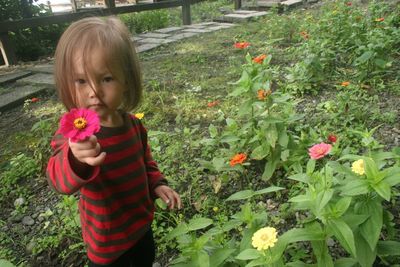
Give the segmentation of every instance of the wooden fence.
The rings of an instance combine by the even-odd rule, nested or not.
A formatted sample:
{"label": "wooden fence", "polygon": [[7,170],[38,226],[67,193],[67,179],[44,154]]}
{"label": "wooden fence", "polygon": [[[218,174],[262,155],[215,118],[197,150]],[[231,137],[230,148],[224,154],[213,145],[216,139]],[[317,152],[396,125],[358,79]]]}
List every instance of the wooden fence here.
{"label": "wooden fence", "polygon": [[[125,13],[139,12],[153,10],[177,7],[182,7],[182,19],[184,25],[191,25],[191,15],[190,6],[203,0],[172,0],[150,3],[140,3],[135,5],[117,6],[115,4],[115,0],[105,0],[106,7],[87,10],[78,10],[73,8],[74,12],[62,14],[56,14],[49,16],[28,18],[12,21],[6,21],[0,22],[0,47],[4,61],[6,65],[15,65],[17,61],[15,54],[14,47],[9,37],[9,32],[21,29],[41,26],[46,25],[63,23],[75,21],[88,16],[107,16]],[[240,0],[235,0],[235,7],[237,7]],[[72,0],[72,5],[76,7],[76,1]]]}

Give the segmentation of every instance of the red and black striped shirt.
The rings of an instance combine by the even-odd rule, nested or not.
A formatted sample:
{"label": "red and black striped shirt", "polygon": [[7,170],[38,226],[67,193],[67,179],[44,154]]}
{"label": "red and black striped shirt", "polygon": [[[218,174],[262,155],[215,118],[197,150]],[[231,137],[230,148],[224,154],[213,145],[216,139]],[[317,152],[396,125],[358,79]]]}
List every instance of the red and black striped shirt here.
{"label": "red and black striped shirt", "polygon": [[68,140],[57,131],[51,143],[53,153],[48,163],[47,170],[47,177],[50,185],[58,192],[64,194],[72,194],[80,189],[80,197],[79,206],[83,237],[86,244],[89,259],[98,264],[110,264],[131,247],[150,229],[153,218],[154,210],[153,200],[155,187],[161,184],[167,184],[156,163],[152,158],[149,146],[147,142],[147,133],[139,119],[124,114],[124,126],[114,128],[108,127],[102,127],[96,135],[103,151],[107,153],[105,161],[101,166],[93,167],[93,171],[90,177],[79,177],[72,169],[68,157],[69,150]]}

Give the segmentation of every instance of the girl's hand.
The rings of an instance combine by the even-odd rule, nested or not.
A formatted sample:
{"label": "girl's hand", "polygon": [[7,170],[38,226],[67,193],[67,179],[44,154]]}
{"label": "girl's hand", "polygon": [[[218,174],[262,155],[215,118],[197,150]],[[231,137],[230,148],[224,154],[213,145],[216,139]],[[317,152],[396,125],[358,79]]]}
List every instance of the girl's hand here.
{"label": "girl's hand", "polygon": [[181,204],[182,206],[180,195],[168,186],[164,185],[159,185],[161,186],[158,186],[154,189],[155,193],[155,195],[159,197],[166,203],[169,208],[169,209],[173,209],[176,207],[179,209],[181,209]]}
{"label": "girl's hand", "polygon": [[82,141],[74,142],[69,141],[69,146],[72,153],[76,160],[80,162],[80,163],[84,163],[91,166],[96,166],[100,165],[104,162],[106,155],[105,151],[100,153],[101,149],[100,145],[97,141],[97,137],[93,135],[88,138]]}

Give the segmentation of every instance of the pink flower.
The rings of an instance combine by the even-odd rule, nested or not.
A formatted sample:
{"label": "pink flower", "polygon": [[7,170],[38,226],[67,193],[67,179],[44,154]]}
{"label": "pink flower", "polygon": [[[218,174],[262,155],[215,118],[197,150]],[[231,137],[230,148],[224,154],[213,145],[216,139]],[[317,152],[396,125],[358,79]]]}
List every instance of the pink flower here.
{"label": "pink flower", "polygon": [[310,152],[308,153],[312,160],[313,159],[318,159],[322,158],[326,155],[331,151],[332,145],[322,142],[322,143],[314,145],[308,151]]}
{"label": "pink flower", "polygon": [[34,103],[40,101],[40,99],[36,97],[32,98],[31,97],[31,102]]}
{"label": "pink flower", "polygon": [[91,110],[87,109],[71,109],[70,112],[64,114],[61,119],[60,124],[60,133],[64,135],[65,138],[70,138],[72,142],[75,142],[83,140],[92,135],[100,130],[100,121],[99,117],[97,113]]}

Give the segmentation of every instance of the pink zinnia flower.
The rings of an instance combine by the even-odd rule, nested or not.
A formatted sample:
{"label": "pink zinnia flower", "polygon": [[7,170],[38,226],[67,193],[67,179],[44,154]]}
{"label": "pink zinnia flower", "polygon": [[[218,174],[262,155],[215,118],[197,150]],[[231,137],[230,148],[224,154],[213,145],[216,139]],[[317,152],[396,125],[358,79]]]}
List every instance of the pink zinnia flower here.
{"label": "pink zinnia flower", "polygon": [[326,155],[331,151],[332,145],[328,144],[322,142],[322,143],[312,146],[309,150],[309,155],[311,158],[312,159],[318,159],[322,158]]}
{"label": "pink zinnia flower", "polygon": [[238,49],[244,49],[250,46],[250,43],[248,42],[238,42],[234,44],[234,47]]}
{"label": "pink zinnia flower", "polygon": [[36,97],[32,98],[31,97],[31,102],[34,103],[39,101],[40,99]]}
{"label": "pink zinnia flower", "polygon": [[100,121],[99,117],[97,113],[91,110],[87,109],[71,109],[70,112],[64,114],[61,119],[60,124],[60,133],[64,135],[65,138],[70,138],[72,142],[75,142],[83,140],[92,135],[100,130]]}

